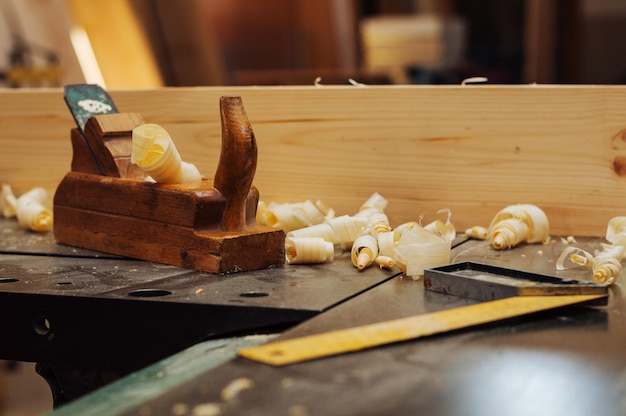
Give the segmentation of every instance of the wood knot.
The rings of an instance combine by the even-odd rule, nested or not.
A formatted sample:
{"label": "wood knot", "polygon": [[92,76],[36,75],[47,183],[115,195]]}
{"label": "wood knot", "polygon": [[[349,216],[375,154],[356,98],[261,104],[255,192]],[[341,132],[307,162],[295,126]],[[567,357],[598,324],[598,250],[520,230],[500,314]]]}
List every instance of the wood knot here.
{"label": "wood knot", "polygon": [[626,176],[626,157],[624,156],[616,156],[613,162],[613,169],[618,176],[623,177],[621,176]]}
{"label": "wood knot", "polygon": [[611,138],[612,147],[614,150],[618,150],[623,147],[623,146],[626,141],[626,129],[622,129]]}

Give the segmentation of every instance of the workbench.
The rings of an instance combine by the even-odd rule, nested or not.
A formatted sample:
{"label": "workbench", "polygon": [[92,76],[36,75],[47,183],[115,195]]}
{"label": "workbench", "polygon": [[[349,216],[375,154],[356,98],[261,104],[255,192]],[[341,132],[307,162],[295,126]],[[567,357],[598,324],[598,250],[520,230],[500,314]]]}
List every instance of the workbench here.
{"label": "workbench", "polygon": [[64,403],[105,384],[206,339],[241,333],[275,331],[299,323],[384,281],[394,274],[387,272],[356,273],[356,269],[339,278],[330,264],[304,268],[290,267],[264,271],[218,275],[136,260],[56,244],[51,233],[38,234],[22,230],[15,221],[1,219],[0,224],[0,304],[1,314],[0,329],[3,334],[0,351],[1,359],[38,362],[38,371],[51,385],[55,406]]}
{"label": "workbench", "polygon": [[[350,354],[276,368],[235,356],[243,346],[471,304],[474,300],[425,291],[423,285],[395,271],[355,271],[345,254],[322,266],[294,266],[219,276],[55,245],[50,236],[24,232],[9,223],[2,223],[1,285],[2,331],[19,340],[19,345],[3,340],[4,358],[60,364],[39,366],[44,374],[65,380],[78,374],[86,377],[77,392],[65,386],[66,398],[84,396],[54,411],[64,414],[184,414],[209,410],[218,403],[223,414],[430,414],[624,414],[626,410],[626,341],[622,279],[611,287],[608,307],[570,307]],[[388,218],[395,225],[424,216],[429,222],[440,208],[449,208],[458,231],[477,224],[485,225],[500,208],[513,203],[535,203],[549,215],[553,245],[526,245],[494,254],[484,242],[460,241],[453,251],[454,260],[474,260],[537,272],[554,273],[554,261],[565,245],[557,236],[575,235],[580,246],[592,251],[603,238],[609,218],[624,214],[626,170],[626,87],[474,86],[470,87],[371,87],[195,88],[110,92],[122,111],[141,112],[146,120],[166,126],[189,161],[211,171],[219,153],[219,120],[215,113],[220,95],[241,95],[260,145],[256,182],[263,201],[292,202],[319,198],[342,214],[352,214],[375,191],[389,199]],[[69,130],[74,126],[58,90],[2,93],[0,103],[0,180],[23,192],[31,186],[44,186],[52,193],[70,166]],[[222,390],[240,378],[252,385],[227,402],[219,396]],[[568,270],[567,277],[589,279],[588,270]]]}
{"label": "workbench", "polygon": [[[58,245],[49,236],[21,230],[14,221],[1,220],[0,289],[3,341],[0,347],[1,358],[39,362],[38,370],[51,384],[57,406],[77,398],[54,412],[61,414],[166,414],[168,409],[200,410],[207,403],[219,404],[224,414],[408,414],[425,410],[430,414],[619,414],[626,409],[623,399],[626,388],[626,318],[621,283],[612,287],[607,307],[574,306],[399,344],[277,368],[235,356],[238,349],[276,339],[312,334],[477,303],[472,299],[426,291],[421,281],[405,278],[398,270],[386,271],[373,268],[358,273],[345,254],[325,265],[305,265],[217,276]],[[478,261],[551,275],[566,275],[554,270],[554,262],[566,244],[557,238],[549,245],[524,245],[505,252],[493,251],[487,243],[458,238],[452,261]],[[253,387],[224,403],[219,394],[233,379],[253,380]],[[589,270],[568,270],[566,276],[589,281]],[[584,239],[576,243],[588,250],[600,239]]]}

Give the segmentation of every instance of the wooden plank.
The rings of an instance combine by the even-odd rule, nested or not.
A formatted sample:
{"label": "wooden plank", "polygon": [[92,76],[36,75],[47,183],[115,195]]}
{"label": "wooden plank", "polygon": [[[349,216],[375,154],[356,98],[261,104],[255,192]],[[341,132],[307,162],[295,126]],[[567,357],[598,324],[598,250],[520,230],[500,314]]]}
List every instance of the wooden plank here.
{"label": "wooden plank", "polygon": [[[204,175],[211,178],[217,165],[221,140],[219,97],[223,95],[241,95],[259,145],[258,164],[255,180],[263,201],[294,202],[309,199],[323,199],[340,214],[356,212],[363,201],[376,191],[390,200],[387,212],[393,225],[416,219],[423,213],[429,221],[440,208],[450,208],[457,230],[475,224],[486,225],[501,207],[515,203],[533,203],[542,207],[550,218],[552,234],[603,236],[610,217],[624,214],[626,191],[626,86],[371,86],[367,88],[325,86],[321,87],[272,87],[238,88],[208,87],[110,91],[121,112],[140,112],[146,121],[161,124],[170,132],[183,158],[197,166]],[[4,91],[0,92],[0,182],[10,182],[18,192],[36,184],[53,191],[71,165],[70,129],[75,125],[63,103],[61,89],[41,91]]]}

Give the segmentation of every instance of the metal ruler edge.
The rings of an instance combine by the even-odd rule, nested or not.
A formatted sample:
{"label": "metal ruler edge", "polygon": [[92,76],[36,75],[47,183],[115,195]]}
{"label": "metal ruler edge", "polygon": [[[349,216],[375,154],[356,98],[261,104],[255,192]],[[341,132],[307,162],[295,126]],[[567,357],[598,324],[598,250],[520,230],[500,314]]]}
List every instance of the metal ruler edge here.
{"label": "metal ruler edge", "polygon": [[526,296],[517,296],[485,302],[387,321],[284,340],[242,349],[238,352],[239,356],[255,361],[275,366],[281,366],[361,350],[392,343],[410,340],[454,330],[525,315],[537,312],[590,301],[606,297],[608,294],[592,295]]}

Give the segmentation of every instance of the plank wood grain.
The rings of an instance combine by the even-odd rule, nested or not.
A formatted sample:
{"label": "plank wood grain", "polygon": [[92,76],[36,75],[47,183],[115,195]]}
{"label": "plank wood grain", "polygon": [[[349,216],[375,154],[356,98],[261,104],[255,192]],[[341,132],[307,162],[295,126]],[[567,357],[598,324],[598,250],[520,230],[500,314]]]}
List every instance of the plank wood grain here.
{"label": "plank wood grain", "polygon": [[[534,203],[544,208],[550,220],[552,234],[603,236],[610,217],[626,214],[626,86],[386,86],[354,87],[328,86],[320,87],[207,87],[109,91],[120,111],[140,113],[146,121],[161,124],[170,132],[184,160],[194,163],[207,178],[215,175],[221,142],[219,96],[241,95],[258,143],[258,164],[254,182],[264,201],[289,202],[322,199],[340,214],[352,214],[375,191],[390,199],[387,211],[393,226],[425,215],[424,221],[432,221],[440,208],[450,208],[458,231],[475,224],[486,225],[500,208],[512,203]],[[71,165],[70,130],[74,125],[59,88],[50,90],[0,91],[0,182],[10,183],[19,193],[34,185],[45,186],[52,193]]]}

